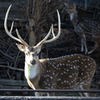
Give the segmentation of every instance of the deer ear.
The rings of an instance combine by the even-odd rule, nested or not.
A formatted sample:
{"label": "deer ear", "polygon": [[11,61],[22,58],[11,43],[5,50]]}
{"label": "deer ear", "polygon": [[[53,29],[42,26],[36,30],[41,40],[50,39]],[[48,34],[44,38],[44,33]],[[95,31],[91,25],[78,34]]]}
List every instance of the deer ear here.
{"label": "deer ear", "polygon": [[21,44],[18,44],[16,43],[17,46],[20,51],[24,52],[25,50],[25,46]]}

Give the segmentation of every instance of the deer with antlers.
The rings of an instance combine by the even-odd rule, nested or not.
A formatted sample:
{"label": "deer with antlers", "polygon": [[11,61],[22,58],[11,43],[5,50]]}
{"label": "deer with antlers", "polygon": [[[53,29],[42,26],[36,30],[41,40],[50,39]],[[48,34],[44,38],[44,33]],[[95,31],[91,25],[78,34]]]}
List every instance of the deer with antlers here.
{"label": "deer with antlers", "polygon": [[[94,52],[99,46],[100,42],[100,24],[97,22],[92,20],[88,20],[80,21],[78,20],[78,16],[76,8],[76,5],[74,4],[65,4],[65,5],[67,9],[67,11],[70,16],[70,20],[71,20],[74,27],[75,32],[81,37],[81,52],[83,52],[84,51],[84,47],[85,49],[85,54],[90,54]],[[87,44],[86,39],[86,37],[89,37],[93,39],[95,43],[95,44],[94,48],[90,51],[88,52]]]}
{"label": "deer with antlers", "polygon": [[[10,5],[7,11],[5,16],[4,27],[7,34],[9,36],[13,39],[21,43],[22,44],[17,44],[17,45],[19,49],[20,50],[25,53],[25,76],[30,87],[35,90],[36,89],[78,89],[83,90],[90,89],[91,82],[94,75],[96,69],[96,65],[95,61],[91,58],[80,54],[76,54],[68,55],[56,58],[39,59],[39,53],[43,44],[52,42],[59,38],[59,37],[61,33],[61,28],[60,15],[57,9],[58,21],[58,34],[56,35],[54,34],[53,25],[51,27],[48,33],[43,40],[40,41],[37,45],[32,47],[27,44],[21,37],[19,34],[18,30],[16,28],[16,31],[18,38],[14,37],[12,34],[13,24],[15,23],[12,23],[10,31],[8,30],[7,25],[7,20],[10,8],[11,8],[11,5]],[[81,93],[82,96],[89,96],[89,94],[87,93]],[[35,93],[36,96],[43,95],[43,93]],[[49,37],[52,32],[53,38],[49,39],[47,38]],[[55,93],[45,93],[48,95],[55,95]]]}

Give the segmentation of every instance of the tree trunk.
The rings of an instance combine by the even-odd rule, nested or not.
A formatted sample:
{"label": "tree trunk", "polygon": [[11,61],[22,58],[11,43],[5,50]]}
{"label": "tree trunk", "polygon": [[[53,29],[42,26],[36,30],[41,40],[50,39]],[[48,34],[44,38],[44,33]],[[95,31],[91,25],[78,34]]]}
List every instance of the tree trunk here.
{"label": "tree trunk", "polygon": [[34,46],[36,41],[36,33],[34,29],[32,28],[35,26],[35,22],[34,19],[29,19],[29,30],[30,28],[29,37],[29,44],[30,46]]}

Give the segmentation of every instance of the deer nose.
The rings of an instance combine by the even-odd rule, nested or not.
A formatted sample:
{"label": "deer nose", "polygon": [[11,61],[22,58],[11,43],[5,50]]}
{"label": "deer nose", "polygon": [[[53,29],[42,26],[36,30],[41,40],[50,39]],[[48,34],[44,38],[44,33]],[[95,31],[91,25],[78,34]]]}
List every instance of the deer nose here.
{"label": "deer nose", "polygon": [[32,61],[31,62],[32,65],[36,64],[36,61],[34,60]]}

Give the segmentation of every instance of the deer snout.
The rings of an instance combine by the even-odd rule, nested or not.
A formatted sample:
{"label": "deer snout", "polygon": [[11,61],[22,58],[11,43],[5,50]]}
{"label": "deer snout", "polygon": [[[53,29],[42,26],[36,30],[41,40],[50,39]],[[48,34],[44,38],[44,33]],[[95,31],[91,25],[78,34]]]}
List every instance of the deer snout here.
{"label": "deer snout", "polygon": [[36,64],[36,62],[37,61],[33,60],[30,62],[32,65]]}

